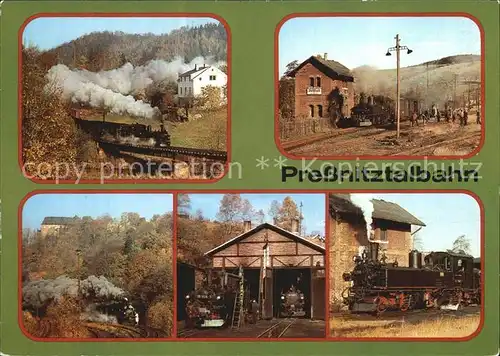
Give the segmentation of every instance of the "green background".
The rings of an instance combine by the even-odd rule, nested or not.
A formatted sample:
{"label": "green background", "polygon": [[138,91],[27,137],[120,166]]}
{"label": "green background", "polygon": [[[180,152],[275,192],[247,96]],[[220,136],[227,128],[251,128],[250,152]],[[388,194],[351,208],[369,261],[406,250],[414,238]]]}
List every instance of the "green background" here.
{"label": "green background", "polygon": [[[1,189],[2,206],[1,313],[0,351],[13,355],[123,354],[188,355],[251,355],[266,354],[281,355],[300,354],[305,355],[344,354],[441,354],[492,355],[498,353],[499,317],[499,263],[499,142],[498,79],[499,57],[499,9],[496,1],[391,1],[294,2],[179,1],[149,2],[46,2],[40,1],[4,2],[2,6],[1,27]],[[311,342],[146,342],[34,342],[25,337],[17,325],[17,265],[18,206],[21,200],[28,192],[39,189],[103,189],[183,189],[190,190],[239,189],[309,189],[313,190],[338,189],[421,189],[466,189],[478,194],[485,207],[486,264],[485,271],[485,323],[482,332],[475,338],[466,342],[413,342],[409,345],[401,342],[339,342],[333,341]],[[224,18],[231,28],[232,42],[232,111],[232,160],[242,165],[242,177],[225,178],[213,184],[175,184],[65,185],[35,184],[24,178],[18,165],[18,130],[17,91],[18,31],[24,20],[35,13],[50,12],[204,12],[217,14]],[[480,153],[467,161],[482,163],[481,180],[476,183],[352,183],[301,183],[295,181],[282,184],[279,168],[259,169],[255,167],[257,158],[264,156],[272,160],[280,156],[274,141],[274,35],[276,26],[283,17],[291,13],[311,12],[466,12],[478,18],[484,27],[486,46],[486,111],[484,122],[486,133],[485,143]],[[322,162],[317,162],[313,167],[319,167]],[[288,164],[301,164],[290,160]]]}

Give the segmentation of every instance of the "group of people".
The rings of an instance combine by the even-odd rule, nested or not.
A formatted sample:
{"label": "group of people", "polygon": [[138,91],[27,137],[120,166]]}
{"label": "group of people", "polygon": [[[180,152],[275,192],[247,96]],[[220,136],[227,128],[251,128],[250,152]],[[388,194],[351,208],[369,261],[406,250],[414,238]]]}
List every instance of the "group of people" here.
{"label": "group of people", "polygon": [[[431,118],[435,118],[437,122],[440,122],[443,117],[446,122],[456,123],[454,122],[458,121],[461,126],[466,126],[468,123],[469,113],[467,107],[452,110],[449,106],[444,112],[444,114],[438,110],[436,106],[433,106],[431,110],[427,110],[419,112],[418,111],[414,111],[410,118],[411,126],[418,126],[419,120],[422,120],[422,124],[425,125]],[[480,110],[476,110],[476,124],[481,124]]]}

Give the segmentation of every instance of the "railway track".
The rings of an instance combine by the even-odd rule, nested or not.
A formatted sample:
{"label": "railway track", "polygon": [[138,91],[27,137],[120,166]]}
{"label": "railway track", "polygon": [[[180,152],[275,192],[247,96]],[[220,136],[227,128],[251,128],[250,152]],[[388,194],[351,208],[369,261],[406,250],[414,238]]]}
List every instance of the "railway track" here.
{"label": "railway track", "polygon": [[185,329],[180,331],[179,331],[177,335],[178,338],[186,338],[191,337],[201,332],[200,330],[194,329]]}
{"label": "railway track", "polygon": [[295,322],[297,320],[295,319],[288,319],[288,318],[277,322],[258,335],[257,338],[281,338]]}
{"label": "railway track", "polygon": [[105,148],[117,151],[131,152],[151,156],[174,158],[179,159],[189,157],[204,158],[208,160],[227,162],[227,152],[214,150],[173,146],[165,147],[155,147],[143,145],[135,145],[123,143],[118,143],[102,139],[97,141],[102,148],[106,150]]}

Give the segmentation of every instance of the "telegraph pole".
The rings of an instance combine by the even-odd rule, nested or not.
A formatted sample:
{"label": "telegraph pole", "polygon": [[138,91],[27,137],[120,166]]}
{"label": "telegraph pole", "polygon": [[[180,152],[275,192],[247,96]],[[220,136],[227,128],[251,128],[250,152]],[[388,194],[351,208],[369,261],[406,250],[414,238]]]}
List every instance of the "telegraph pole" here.
{"label": "telegraph pole", "polygon": [[402,49],[406,49],[408,54],[414,52],[406,46],[400,46],[400,38],[398,33],[395,38],[394,38],[396,42],[396,46],[388,49],[386,56],[390,56],[391,52],[395,51],[396,53],[397,68],[396,69],[397,82],[396,87],[396,108],[397,130],[397,140],[400,136],[400,52]]}

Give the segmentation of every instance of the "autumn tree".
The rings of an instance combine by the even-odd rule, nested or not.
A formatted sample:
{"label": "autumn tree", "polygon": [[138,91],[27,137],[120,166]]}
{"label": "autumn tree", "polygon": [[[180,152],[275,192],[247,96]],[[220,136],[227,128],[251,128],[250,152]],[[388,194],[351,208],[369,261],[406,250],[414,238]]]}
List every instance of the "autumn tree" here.
{"label": "autumn tree", "polygon": [[289,196],[284,198],[277,215],[277,222],[280,227],[291,232],[292,228],[292,220],[301,220],[300,212],[296,204],[293,199]]}
{"label": "autumn tree", "polygon": [[281,116],[280,116],[282,120],[286,121],[294,118],[295,112],[295,79],[291,78],[282,78],[279,82],[279,109]]}
{"label": "autumn tree", "polygon": [[47,86],[48,82],[45,77],[45,72],[41,66],[39,58],[40,54],[38,50],[33,48],[23,48],[22,53],[22,107],[21,111],[22,119],[22,157],[28,174],[41,179],[54,179],[55,172],[49,168],[66,163],[70,166],[75,160],[77,153],[75,142],[76,127],[67,112],[66,104],[62,101],[60,88]]}
{"label": "autumn tree", "polygon": [[221,88],[214,86],[206,86],[201,89],[201,93],[197,100],[196,106],[199,106],[209,110],[213,110],[218,108],[222,105],[223,101],[223,95]]}

